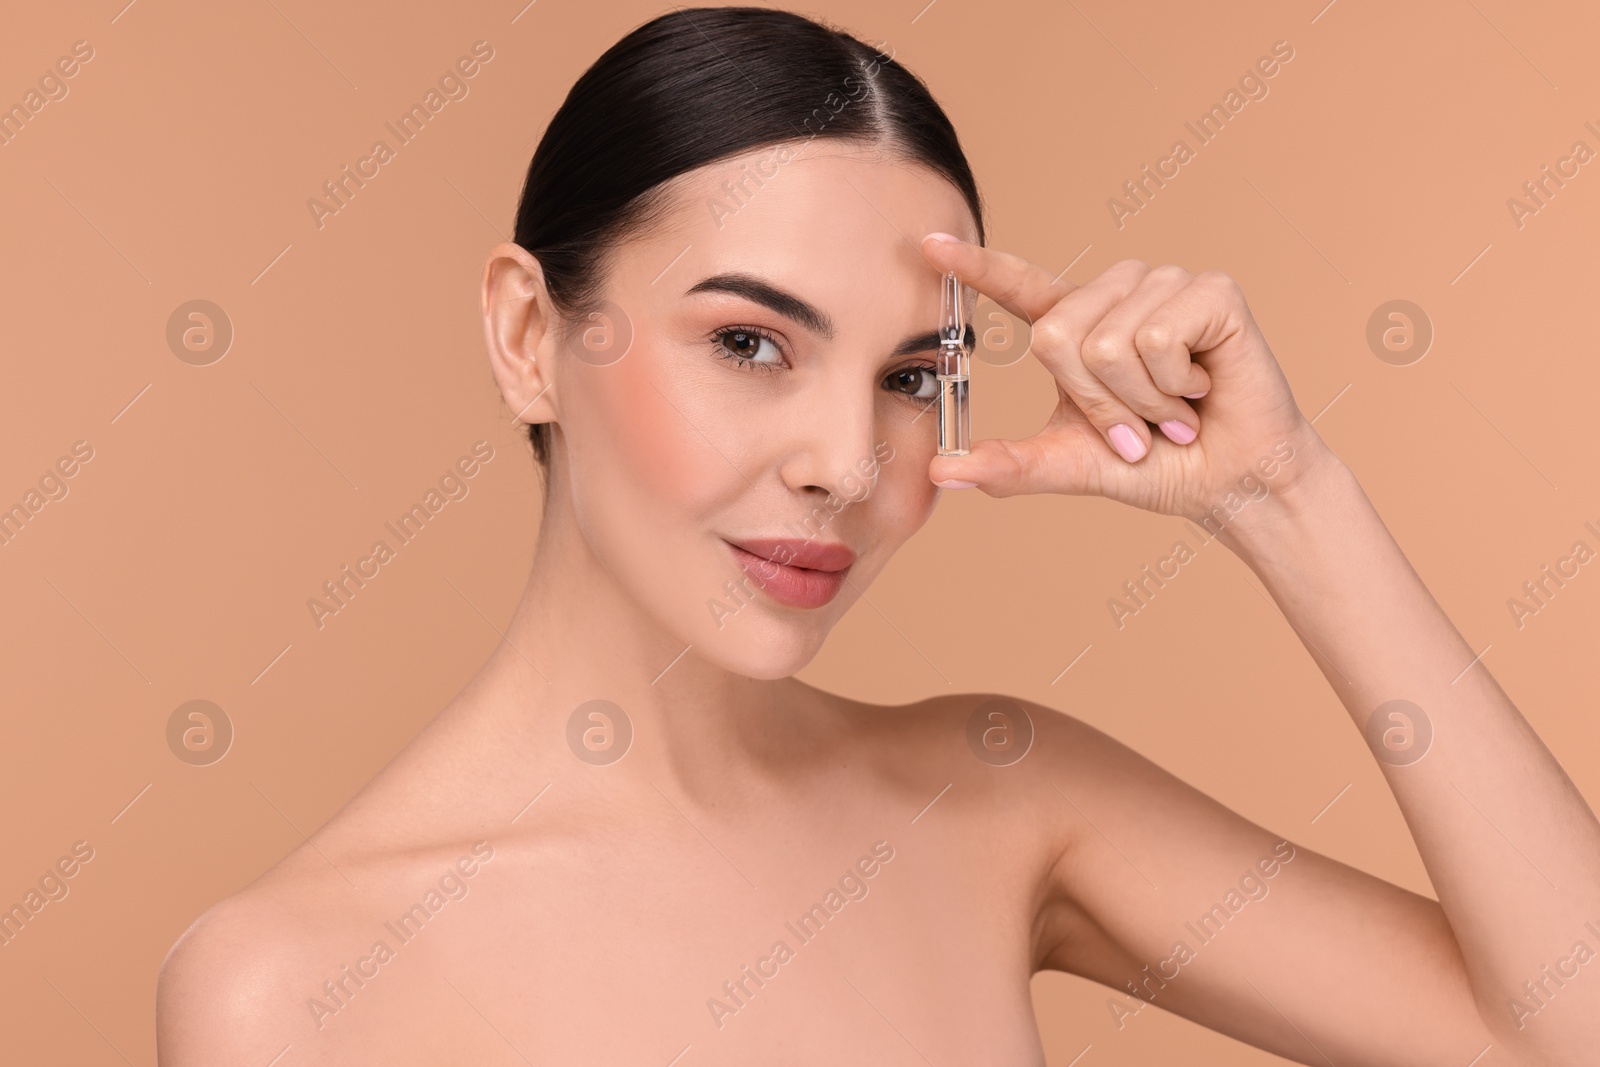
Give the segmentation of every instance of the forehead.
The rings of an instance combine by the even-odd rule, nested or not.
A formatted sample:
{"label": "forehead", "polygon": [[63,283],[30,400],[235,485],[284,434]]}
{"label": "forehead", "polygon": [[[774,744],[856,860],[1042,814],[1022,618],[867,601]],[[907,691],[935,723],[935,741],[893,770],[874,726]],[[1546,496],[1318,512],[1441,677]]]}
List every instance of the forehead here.
{"label": "forehead", "polygon": [[820,140],[769,146],[722,160],[677,177],[668,188],[668,207],[649,235],[632,244],[617,264],[618,280],[635,291],[642,284],[662,298],[678,298],[698,280],[718,272],[743,271],[759,275],[844,319],[852,315],[921,308],[937,296],[937,274],[919,252],[920,240],[928,231],[941,230],[976,241],[976,225],[962,195],[946,178],[929,168],[852,142]]}

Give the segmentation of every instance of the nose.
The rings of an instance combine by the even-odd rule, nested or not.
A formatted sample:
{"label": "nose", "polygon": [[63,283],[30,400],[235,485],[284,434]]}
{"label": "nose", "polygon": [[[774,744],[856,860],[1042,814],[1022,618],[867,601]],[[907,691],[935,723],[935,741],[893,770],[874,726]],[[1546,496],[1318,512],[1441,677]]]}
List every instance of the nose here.
{"label": "nose", "polygon": [[858,380],[844,381],[841,376],[826,376],[814,383],[805,398],[797,398],[788,446],[779,470],[786,485],[798,491],[818,489],[853,502],[865,499],[876,485],[878,469],[875,434],[878,427],[876,396]]}

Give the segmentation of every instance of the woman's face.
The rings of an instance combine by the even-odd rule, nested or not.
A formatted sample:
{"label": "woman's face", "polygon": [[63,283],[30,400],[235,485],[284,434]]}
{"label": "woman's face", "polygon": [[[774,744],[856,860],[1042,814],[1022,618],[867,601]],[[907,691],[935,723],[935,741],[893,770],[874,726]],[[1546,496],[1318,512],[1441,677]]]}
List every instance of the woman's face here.
{"label": "woman's face", "polygon": [[674,181],[671,213],[644,237],[622,245],[609,274],[610,317],[553,351],[553,462],[562,468],[550,482],[595,556],[626,593],[669,632],[703,658],[751,678],[785,678],[811,661],[832,626],[929,515],[939,494],[926,472],[937,449],[937,382],[933,373],[941,277],[919,254],[921,237],[938,229],[976,242],[975,224],[961,194],[938,174],[847,142],[812,141],[762,149],[691,172]]}

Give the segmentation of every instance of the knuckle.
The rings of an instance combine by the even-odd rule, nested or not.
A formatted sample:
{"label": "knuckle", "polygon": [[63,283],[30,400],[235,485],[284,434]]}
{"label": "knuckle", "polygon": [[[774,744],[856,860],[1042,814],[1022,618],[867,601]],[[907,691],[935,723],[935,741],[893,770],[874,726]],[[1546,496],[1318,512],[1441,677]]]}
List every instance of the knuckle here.
{"label": "knuckle", "polygon": [[1085,365],[1094,368],[1103,368],[1116,362],[1123,352],[1124,348],[1119,337],[1109,332],[1096,332],[1087,337],[1081,347],[1081,356]]}
{"label": "knuckle", "polygon": [[1160,322],[1147,322],[1138,327],[1135,333],[1136,347],[1142,351],[1162,351],[1170,347],[1173,339],[1173,330],[1168,324]]}
{"label": "knuckle", "polygon": [[1208,288],[1223,294],[1230,295],[1241,294],[1242,290],[1237,281],[1230,275],[1220,270],[1211,269],[1200,274],[1197,279],[1205,284]]}
{"label": "knuckle", "polygon": [[1174,264],[1164,264],[1153,269],[1150,274],[1159,280],[1186,281],[1191,277],[1190,272],[1181,266]]}
{"label": "knuckle", "polygon": [[1031,333],[1032,347],[1048,353],[1064,352],[1069,341],[1068,329],[1062,319],[1046,315],[1033,324]]}
{"label": "knuckle", "polygon": [[1112,269],[1122,271],[1132,271],[1142,274],[1148,273],[1151,269],[1145,261],[1135,258],[1130,258],[1119,261],[1113,265]]}

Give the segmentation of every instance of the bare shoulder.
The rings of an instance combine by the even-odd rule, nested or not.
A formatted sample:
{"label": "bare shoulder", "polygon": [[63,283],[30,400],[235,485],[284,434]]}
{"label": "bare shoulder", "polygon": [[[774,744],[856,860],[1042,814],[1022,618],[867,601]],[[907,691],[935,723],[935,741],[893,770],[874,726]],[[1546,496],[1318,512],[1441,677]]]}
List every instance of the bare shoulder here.
{"label": "bare shoulder", "polygon": [[[484,925],[465,920],[482,914],[454,904],[499,877],[482,873],[498,855],[495,845],[485,839],[438,843],[405,851],[368,853],[356,860],[313,851],[315,862],[298,851],[250,886],[207,909],[174,943],[161,968],[157,993],[158,1062],[163,1067],[221,1063],[270,1063],[292,1046],[297,1064],[343,1064],[357,1053],[376,1062],[408,1062],[439,1001],[437,985],[418,985],[441,960],[455,959],[464,946],[484,947]],[[448,914],[442,933],[424,933],[442,912]],[[389,965],[401,955],[415,962],[397,968]],[[347,1013],[352,1002],[374,1005]]]}
{"label": "bare shoulder", "polygon": [[[206,910],[175,942],[162,964],[157,986],[157,1048],[160,1067],[187,1067],[191,1064],[271,1061],[288,1042],[283,1036],[295,1029],[294,1009],[300,1007],[291,990],[297,979],[310,970],[317,946],[317,932],[305,928],[302,919],[310,910],[295,906],[295,896],[252,888],[225,899]],[[305,903],[312,903],[313,894],[298,894]]]}
{"label": "bare shoulder", "polygon": [[1180,813],[1209,819],[1228,810],[1223,805],[1109,733],[1065,711],[1022,697],[992,691],[941,696],[906,706],[906,713],[924,720],[930,746],[941,737],[948,748],[951,734],[959,734],[962,744],[954,747],[968,758],[968,770],[987,778],[1007,803],[1017,803],[1021,794],[1037,794],[1042,804],[1060,806],[1075,816],[1064,824],[1084,830],[1091,822],[1094,810],[1111,804],[1152,817],[1161,812],[1167,822]]}
{"label": "bare shoulder", "polygon": [[857,705],[883,718],[879,735],[897,747],[908,745],[928,756],[943,752],[956,757],[964,756],[988,767],[1019,767],[1046,763],[1061,771],[1078,762],[1095,762],[1110,758],[1141,760],[1137,753],[1109,735],[1069,713],[1029,699],[999,692],[980,691],[939,695],[900,706]]}
{"label": "bare shoulder", "polygon": [[1161,773],[1159,768],[1111,736],[1072,715],[1038,702],[1004,693],[979,691],[940,695],[902,705],[844,704],[881,787],[901,797],[904,804],[920,796],[925,804],[938,792],[941,804],[966,810],[984,834],[1018,834],[1016,844],[1060,853],[1081,821],[1062,817],[1080,797],[1094,803],[1094,793],[1115,790],[1119,780]]}
{"label": "bare shoulder", "polygon": [[[515,794],[458,768],[462,744],[431,725],[305,841],[245,888],[206,909],[173,944],[161,968],[157,993],[158,1062],[163,1067],[240,1062],[267,1064],[293,1044],[297,1063],[339,1062],[343,1043],[327,1036],[326,1018],[363,987],[360,975],[375,973],[412,931],[483,880],[479,871],[507,841],[486,828],[507,823],[500,810]],[[355,1025],[341,1018],[343,1039],[355,1039]],[[365,1033],[363,1049],[383,1042]],[[380,985],[392,990],[401,983],[390,978]]]}
{"label": "bare shoulder", "polygon": [[945,800],[966,800],[976,818],[986,819],[995,834],[1017,834],[1016,845],[1040,848],[1058,858],[1093,831],[1099,812],[1113,807],[1169,822],[1180,812],[1216,814],[1225,808],[1113,736],[1070,713],[1030,699],[999,692],[968,692],[936,696],[906,705],[880,708],[864,704],[864,718],[880,720],[870,729],[880,742],[874,746],[887,776],[923,790],[951,786]]}

